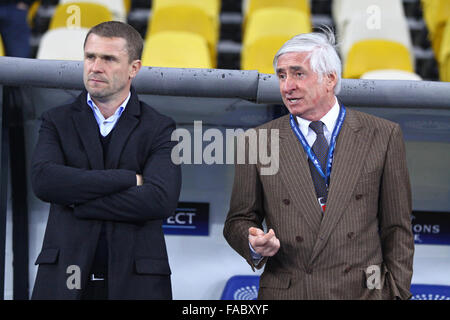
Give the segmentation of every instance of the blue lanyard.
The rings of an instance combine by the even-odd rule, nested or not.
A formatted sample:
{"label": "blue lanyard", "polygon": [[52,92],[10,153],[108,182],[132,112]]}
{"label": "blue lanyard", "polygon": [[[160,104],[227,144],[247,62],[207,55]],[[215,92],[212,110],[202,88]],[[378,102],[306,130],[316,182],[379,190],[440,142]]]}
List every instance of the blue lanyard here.
{"label": "blue lanyard", "polygon": [[302,145],[309,158],[319,173],[325,180],[327,187],[328,185],[330,176],[333,157],[337,137],[342,127],[346,114],[346,108],[342,105],[340,109],[339,115],[337,121],[331,137],[329,150],[328,152],[326,166],[326,173],[324,173],[322,169],[319,161],[316,156],[307,142],[300,129],[296,123],[292,114],[290,116],[290,123],[291,127],[298,139]]}

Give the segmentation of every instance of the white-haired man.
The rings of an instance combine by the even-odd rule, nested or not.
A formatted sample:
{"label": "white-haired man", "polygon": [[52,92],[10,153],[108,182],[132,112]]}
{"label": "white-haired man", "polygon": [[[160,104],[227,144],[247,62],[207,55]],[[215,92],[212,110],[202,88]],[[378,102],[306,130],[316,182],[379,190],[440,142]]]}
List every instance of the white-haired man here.
{"label": "white-haired man", "polygon": [[[270,150],[279,153],[279,171],[273,175],[260,175],[262,164],[238,164],[235,168],[235,177],[229,212],[224,226],[224,235],[228,242],[254,268],[265,268],[260,280],[259,299],[409,299],[414,246],[410,220],[411,210],[411,193],[402,134],[398,124],[347,108],[339,102],[336,96],[340,89],[341,63],[335,49],[334,35],[328,31],[321,33],[301,34],[286,42],[275,56],[274,65],[283,101],[290,113],[257,128],[258,133],[262,130],[279,130],[279,150]],[[265,232],[262,224],[264,220],[269,231]]]}

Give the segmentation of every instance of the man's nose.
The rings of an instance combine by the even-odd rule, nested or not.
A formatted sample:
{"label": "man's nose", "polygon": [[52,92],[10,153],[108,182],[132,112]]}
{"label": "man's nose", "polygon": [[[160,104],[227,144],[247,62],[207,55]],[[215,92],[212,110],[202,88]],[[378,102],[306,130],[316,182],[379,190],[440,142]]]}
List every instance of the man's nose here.
{"label": "man's nose", "polygon": [[103,67],[102,68],[102,64],[101,59],[97,58],[93,61],[93,62],[91,66],[91,71],[94,72],[101,72]]}
{"label": "man's nose", "polygon": [[296,88],[296,84],[294,80],[291,78],[289,77],[288,76],[284,82],[284,84],[283,88],[284,92],[291,92]]}

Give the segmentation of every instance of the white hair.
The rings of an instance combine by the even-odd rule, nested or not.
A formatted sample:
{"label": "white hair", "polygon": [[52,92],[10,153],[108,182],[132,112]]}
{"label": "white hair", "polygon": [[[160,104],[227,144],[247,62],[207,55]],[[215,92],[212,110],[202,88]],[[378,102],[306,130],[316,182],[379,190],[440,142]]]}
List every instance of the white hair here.
{"label": "white hair", "polygon": [[276,73],[278,58],[282,55],[289,52],[309,52],[310,66],[313,71],[319,75],[319,81],[323,81],[321,76],[334,73],[337,75],[337,81],[333,93],[338,94],[341,88],[342,66],[341,61],[335,47],[336,47],[336,42],[334,34],[332,30],[328,28],[325,29],[321,29],[322,32],[315,32],[296,35],[285,43],[278,51],[275,56],[273,61],[273,65]]}

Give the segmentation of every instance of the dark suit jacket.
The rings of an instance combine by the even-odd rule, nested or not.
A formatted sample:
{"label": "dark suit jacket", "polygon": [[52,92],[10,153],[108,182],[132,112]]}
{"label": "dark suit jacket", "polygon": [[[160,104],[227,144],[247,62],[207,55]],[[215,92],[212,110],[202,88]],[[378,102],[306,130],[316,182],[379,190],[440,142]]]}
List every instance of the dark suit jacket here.
{"label": "dark suit jacket", "polygon": [[[272,257],[264,259],[258,267],[266,263],[260,282],[259,299],[406,299],[410,297],[414,244],[410,218],[411,210],[410,182],[406,165],[405,149],[400,127],[395,123],[347,108],[347,115],[337,141],[332,168],[326,212],[322,214],[314,189],[306,153],[291,129],[288,116],[281,117],[262,126],[257,129],[279,129],[279,150],[270,150],[279,153],[279,172],[274,175],[261,175],[261,164],[246,164],[236,165],[235,177],[229,213],[224,228],[224,235],[231,246],[253,266],[248,243],[248,228],[254,226],[261,228],[264,218],[268,228],[273,228],[280,241],[280,250]],[[374,271],[367,267],[376,265],[380,271],[381,289],[368,289],[366,285]]]}
{"label": "dark suit jacket", "polygon": [[[42,115],[42,123],[32,162],[31,174],[33,190],[40,199],[51,204],[42,250],[36,261],[39,266],[32,299],[79,299],[81,290],[68,288],[66,281],[72,273],[67,271],[69,266],[78,266],[81,271],[81,289],[86,285],[96,248],[102,223],[105,223],[106,237],[109,244],[108,281],[109,299],[171,299],[170,270],[162,227],[163,219],[173,214],[177,204],[181,183],[180,167],[171,162],[171,151],[175,143],[171,141],[171,135],[175,127],[174,121],[140,101],[132,88],[131,98],[112,133],[108,154],[103,155],[98,126],[91,108],[86,104],[86,90],[72,103],[51,109]],[[144,186],[136,186],[136,174],[143,174]]]}

